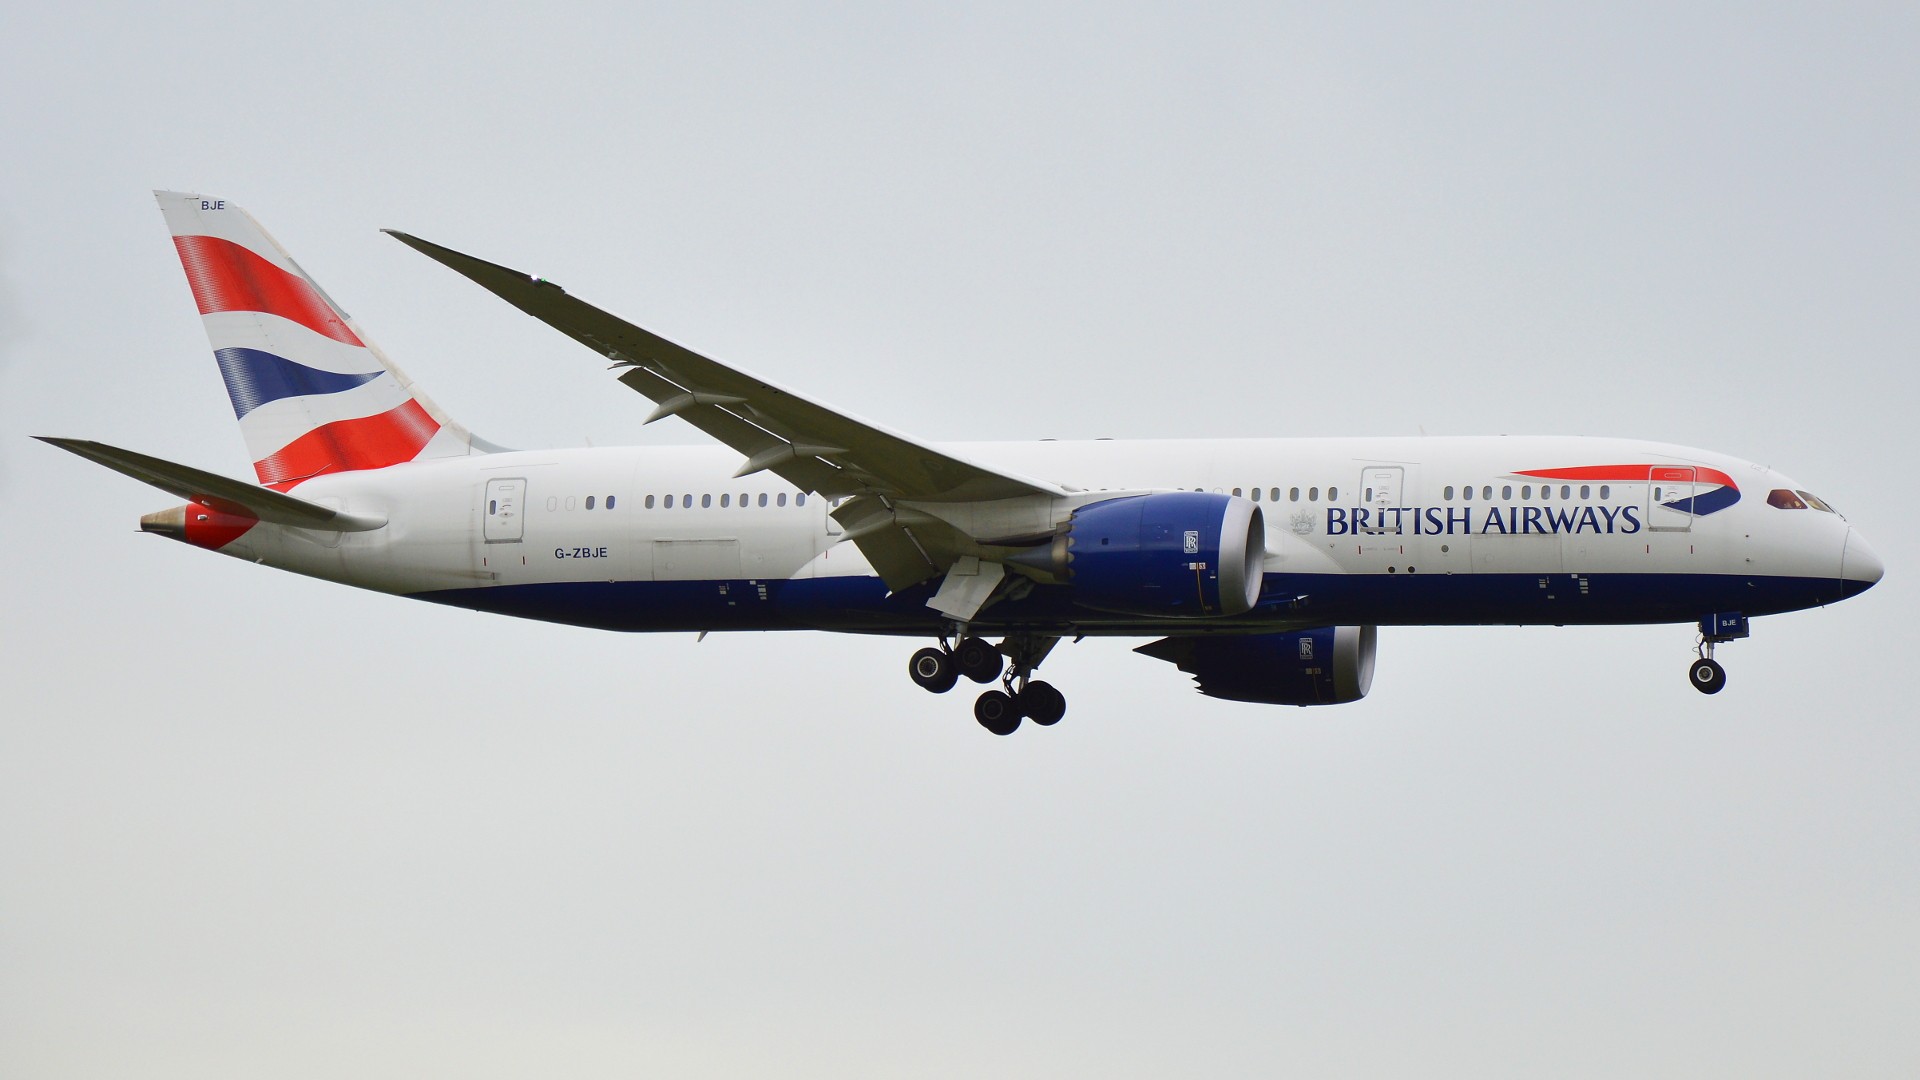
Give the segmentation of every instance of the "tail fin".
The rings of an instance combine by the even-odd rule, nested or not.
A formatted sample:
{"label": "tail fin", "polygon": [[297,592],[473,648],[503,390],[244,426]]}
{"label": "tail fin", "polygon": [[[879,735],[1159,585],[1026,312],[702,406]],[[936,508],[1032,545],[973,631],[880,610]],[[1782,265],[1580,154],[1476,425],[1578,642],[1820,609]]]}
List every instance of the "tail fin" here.
{"label": "tail fin", "polygon": [[195,194],[157,191],[156,195],[195,298],[261,485],[283,491],[322,473],[382,468],[414,460],[466,455],[495,449],[452,420],[395,366],[253,218],[231,202]]}

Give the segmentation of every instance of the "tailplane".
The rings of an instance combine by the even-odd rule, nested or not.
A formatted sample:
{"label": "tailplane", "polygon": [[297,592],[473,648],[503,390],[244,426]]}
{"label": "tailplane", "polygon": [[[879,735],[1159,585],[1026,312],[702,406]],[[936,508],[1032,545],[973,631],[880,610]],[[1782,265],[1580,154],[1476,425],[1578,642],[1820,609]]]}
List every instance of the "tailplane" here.
{"label": "tailplane", "polygon": [[190,193],[155,192],[200,312],[260,484],[283,492],[318,474],[389,467],[408,461],[482,453],[500,449],[476,438],[434,404],[251,216],[230,201]]}

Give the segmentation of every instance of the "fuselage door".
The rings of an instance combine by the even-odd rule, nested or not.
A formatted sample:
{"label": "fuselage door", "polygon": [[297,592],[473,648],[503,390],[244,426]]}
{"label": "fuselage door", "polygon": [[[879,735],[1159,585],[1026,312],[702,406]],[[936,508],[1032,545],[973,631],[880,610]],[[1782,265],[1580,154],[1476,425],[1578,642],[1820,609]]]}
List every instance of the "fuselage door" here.
{"label": "fuselage door", "polygon": [[483,535],[486,543],[520,543],[524,537],[524,514],[526,499],[526,480],[522,478],[489,479],[486,485],[483,512]]}
{"label": "fuselage door", "polygon": [[1359,487],[1360,505],[1368,511],[1366,523],[1356,530],[1362,533],[1398,535],[1403,531],[1401,506],[1404,471],[1401,467],[1375,467],[1364,470]]}
{"label": "fuselage door", "polygon": [[1696,485],[1695,469],[1688,467],[1655,466],[1651,470],[1648,486],[1647,524],[1650,531],[1685,532],[1690,530],[1693,518],[1692,509]]}

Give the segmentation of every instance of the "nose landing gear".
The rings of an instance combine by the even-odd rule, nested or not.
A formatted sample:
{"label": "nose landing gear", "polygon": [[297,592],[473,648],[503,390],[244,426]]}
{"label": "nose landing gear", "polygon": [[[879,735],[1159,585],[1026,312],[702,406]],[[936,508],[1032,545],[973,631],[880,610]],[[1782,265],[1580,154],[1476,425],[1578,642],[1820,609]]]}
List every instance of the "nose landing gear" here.
{"label": "nose landing gear", "polygon": [[981,684],[999,680],[1004,688],[987,690],[977,698],[974,708],[975,719],[995,735],[1011,735],[1025,718],[1041,726],[1052,726],[1065,716],[1066,702],[1064,695],[1048,683],[1029,678],[1059,638],[1016,633],[996,647],[980,637],[966,636],[950,649],[943,635],[940,648],[923,648],[912,655],[908,672],[915,683],[935,694],[952,690],[961,674]]}
{"label": "nose landing gear", "polygon": [[1726,687],[1727,677],[1725,670],[1714,658],[1715,645],[1749,636],[1748,621],[1742,613],[1718,613],[1699,620],[1700,635],[1696,648],[1697,659],[1689,666],[1689,683],[1703,694],[1714,695]]}
{"label": "nose landing gear", "polygon": [[1695,688],[1704,694],[1714,694],[1723,689],[1726,683],[1726,675],[1724,669],[1712,658],[1704,656],[1695,661],[1690,667],[1690,681]]}

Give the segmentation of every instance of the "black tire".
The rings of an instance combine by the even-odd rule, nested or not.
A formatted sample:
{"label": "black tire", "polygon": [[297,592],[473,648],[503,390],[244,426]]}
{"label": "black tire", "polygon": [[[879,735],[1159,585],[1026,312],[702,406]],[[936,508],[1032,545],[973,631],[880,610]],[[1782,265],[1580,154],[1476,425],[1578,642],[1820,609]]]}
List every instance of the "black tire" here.
{"label": "black tire", "polygon": [[1690,668],[1690,681],[1694,688],[1705,694],[1716,694],[1726,686],[1726,675],[1724,669],[1715,660],[1703,658],[1695,661]]}
{"label": "black tire", "polygon": [[1013,698],[998,689],[984,692],[977,698],[974,710],[977,721],[990,732],[1002,736],[1010,735],[1019,727],[1022,716]]}
{"label": "black tire", "polygon": [[969,637],[959,642],[952,655],[960,672],[977,683],[990,683],[998,679],[1004,666],[1004,657],[996,648],[984,639],[977,637]]}
{"label": "black tire", "polygon": [[1063,694],[1044,681],[1033,681],[1028,683],[1016,700],[1020,710],[1035,723],[1044,726],[1051,726],[1063,718],[1066,710],[1066,701]]}
{"label": "black tire", "polygon": [[958,671],[950,655],[942,650],[933,648],[923,648],[915,653],[910,660],[909,669],[910,676],[916,684],[933,693],[944,693],[952,689],[958,679]]}

